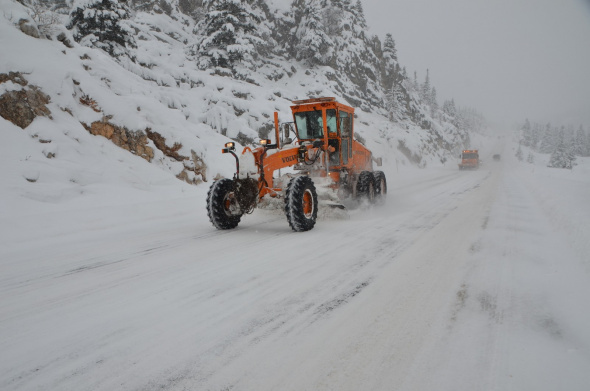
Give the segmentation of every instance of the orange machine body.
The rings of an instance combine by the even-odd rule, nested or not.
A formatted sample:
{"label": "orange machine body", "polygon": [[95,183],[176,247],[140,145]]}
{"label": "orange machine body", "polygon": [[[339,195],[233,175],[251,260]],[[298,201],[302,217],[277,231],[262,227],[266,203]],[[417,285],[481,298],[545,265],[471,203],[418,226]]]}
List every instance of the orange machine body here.
{"label": "orange machine body", "polygon": [[459,169],[474,169],[479,168],[479,163],[480,163],[478,150],[463,150],[461,156],[461,163],[459,163]]}

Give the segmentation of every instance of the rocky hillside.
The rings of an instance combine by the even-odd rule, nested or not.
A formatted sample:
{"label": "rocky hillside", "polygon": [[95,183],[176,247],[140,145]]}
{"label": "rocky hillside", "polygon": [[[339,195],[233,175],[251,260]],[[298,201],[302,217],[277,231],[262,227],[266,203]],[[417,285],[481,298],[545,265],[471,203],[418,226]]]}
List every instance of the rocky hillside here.
{"label": "rocky hillside", "polygon": [[[243,44],[247,48],[255,48],[254,52],[242,51],[242,58],[224,67],[221,62],[211,64],[212,50],[206,44],[215,1],[204,2],[165,1],[142,3],[133,2],[119,25],[128,39],[107,45],[108,37],[99,39],[96,34],[83,35],[82,28],[72,23],[75,7],[90,7],[97,2],[81,1],[69,6],[65,3],[44,4],[0,0],[0,46],[4,54],[0,64],[0,128],[19,128],[38,145],[31,150],[32,156],[42,156],[48,167],[58,170],[74,149],[85,155],[89,150],[119,147],[192,185],[232,173],[232,162],[220,157],[219,147],[230,138],[246,145],[267,137],[272,127],[273,112],[278,110],[281,121],[289,121],[289,107],[292,100],[318,96],[333,96],[357,108],[356,129],[359,136],[387,165],[404,164],[430,165],[443,163],[470,141],[466,121],[448,100],[441,107],[423,85],[409,78],[404,68],[399,65],[391,37],[382,44],[378,37],[366,37],[365,21],[352,18],[359,8],[345,13],[331,25],[331,39],[322,43],[319,58],[304,51],[306,40],[320,33],[309,29],[310,2],[296,0],[290,9],[273,6],[274,2],[254,1],[250,10],[259,22],[259,46]],[[325,10],[316,10],[321,18],[331,17]]]}

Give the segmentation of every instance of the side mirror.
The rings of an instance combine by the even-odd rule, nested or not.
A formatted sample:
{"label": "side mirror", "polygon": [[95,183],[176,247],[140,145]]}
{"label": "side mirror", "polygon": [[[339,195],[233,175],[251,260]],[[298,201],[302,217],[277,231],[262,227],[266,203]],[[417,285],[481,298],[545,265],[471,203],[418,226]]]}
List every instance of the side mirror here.
{"label": "side mirror", "polygon": [[289,123],[285,123],[283,126],[283,135],[284,139],[288,139],[290,134],[290,129],[291,131],[290,125]]}

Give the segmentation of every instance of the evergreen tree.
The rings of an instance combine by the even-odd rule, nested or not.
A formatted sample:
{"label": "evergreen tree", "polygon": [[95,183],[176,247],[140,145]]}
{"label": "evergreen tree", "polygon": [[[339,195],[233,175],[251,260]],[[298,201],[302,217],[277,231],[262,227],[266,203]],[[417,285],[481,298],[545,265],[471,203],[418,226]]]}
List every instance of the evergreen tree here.
{"label": "evergreen tree", "polygon": [[197,25],[195,32],[199,37],[194,53],[198,55],[198,66],[202,69],[214,69],[221,74],[233,74],[237,76],[236,71],[241,64],[246,69],[253,68],[254,60],[265,45],[265,41],[261,38],[262,33],[267,33],[261,12],[256,1],[250,0],[246,1],[236,0],[204,0],[207,11],[202,21]]}
{"label": "evergreen tree", "polygon": [[522,144],[526,146],[530,146],[531,144],[532,128],[528,118],[525,121],[525,122],[521,128],[521,140]]}
{"label": "evergreen tree", "polygon": [[539,145],[541,138],[542,132],[542,128],[540,124],[536,123],[534,123],[532,127],[531,134],[531,138],[530,145],[533,150],[538,151]]}
{"label": "evergreen tree", "polygon": [[515,155],[516,157],[519,161],[523,161],[523,153],[521,145],[521,143],[519,143],[518,148]]}
{"label": "evergreen tree", "polygon": [[555,148],[550,157],[550,160],[547,167],[572,169],[575,164],[576,157],[572,150],[568,145],[566,139],[565,130],[562,128],[559,132],[557,138],[557,143]]}
{"label": "evergreen tree", "polygon": [[385,107],[385,96],[389,89],[384,89],[382,84],[383,66],[383,51],[381,42],[377,36],[368,37],[366,33],[367,26],[362,11],[362,7],[358,1],[356,5],[351,5],[351,1],[317,0],[310,1],[326,8],[335,7],[340,15],[338,19],[339,23],[338,34],[330,37],[329,45],[331,52],[326,53],[328,58],[320,64],[327,65],[336,70],[335,77],[338,81],[339,93],[364,110],[370,111],[372,107]]}
{"label": "evergreen tree", "polygon": [[455,104],[454,99],[450,99],[452,100],[447,100],[443,103],[443,107],[442,108],[443,112],[452,118],[456,116],[457,112]]}
{"label": "evergreen tree", "polygon": [[429,105],[430,105],[430,97],[431,89],[429,73],[429,69],[427,69],[426,74],[425,80],[420,89],[420,96],[423,102],[424,102]]}
{"label": "evergreen tree", "polygon": [[414,70],[413,84],[412,82],[413,91],[418,92],[420,91],[420,88],[417,76],[417,72],[415,71]]}
{"label": "evergreen tree", "polygon": [[393,88],[394,83],[399,77],[399,73],[397,70],[399,66],[397,58],[397,52],[393,38],[391,34],[386,34],[386,36],[383,45],[383,88],[387,91]]}
{"label": "evergreen tree", "polygon": [[541,140],[539,148],[539,152],[544,153],[551,153],[554,151],[557,144],[555,138],[555,133],[550,123],[545,126]]}
{"label": "evergreen tree", "polygon": [[406,114],[405,104],[408,100],[407,92],[404,87],[402,81],[404,80],[400,79],[395,81],[391,89],[389,89],[386,95],[386,109],[388,113],[388,117],[390,121],[395,121],[404,118]]}
{"label": "evergreen tree", "polygon": [[331,3],[326,5],[322,12],[322,19],[324,27],[325,32],[330,36],[334,36],[339,35],[341,31],[342,9],[342,3],[338,0],[332,0]]}
{"label": "evergreen tree", "polygon": [[355,21],[361,28],[362,33],[364,34],[364,30],[365,32],[367,28],[366,18],[365,20],[364,10],[361,1],[362,0],[358,0],[353,8],[354,14],[356,16],[356,20]]}
{"label": "evergreen tree", "polygon": [[[327,5],[325,0],[320,1],[316,0],[296,0],[293,4],[296,24],[294,52],[296,60],[301,61],[305,61],[309,66],[323,65],[327,65],[330,61],[334,48],[334,42],[327,32],[323,21]],[[335,30],[335,26],[331,25],[330,28]]]}
{"label": "evergreen tree", "polygon": [[87,46],[92,46],[97,47],[107,52],[112,56],[119,56],[126,53],[125,46],[136,47],[130,27],[124,21],[130,18],[130,10],[124,3],[117,0],[81,0],[75,3],[66,27],[73,31],[73,37],[75,41]]}
{"label": "evergreen tree", "polygon": [[588,156],[588,152],[586,143],[587,139],[582,125],[580,125],[580,126],[576,132],[575,139],[575,147],[574,151],[576,155],[581,156]]}
{"label": "evergreen tree", "polygon": [[429,99],[428,99],[430,106],[431,110],[431,114],[434,118],[435,113],[437,112],[439,108],[437,100],[437,92],[435,87],[432,87],[432,89],[429,95]]}

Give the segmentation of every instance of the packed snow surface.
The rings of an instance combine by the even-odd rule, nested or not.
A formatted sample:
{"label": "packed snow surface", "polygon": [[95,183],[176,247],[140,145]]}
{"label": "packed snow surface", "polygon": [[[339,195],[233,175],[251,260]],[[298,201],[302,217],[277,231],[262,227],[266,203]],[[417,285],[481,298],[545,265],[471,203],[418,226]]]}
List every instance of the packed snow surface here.
{"label": "packed snow surface", "polygon": [[281,209],[257,209],[234,230],[218,231],[209,223],[204,205],[209,184],[192,187],[113,146],[113,166],[94,167],[94,156],[78,160],[70,188],[52,187],[42,161],[29,160],[17,146],[25,143],[29,136],[3,122],[10,143],[2,143],[0,158],[3,185],[0,227],[0,390],[534,390],[587,390],[590,383],[590,243],[590,207],[590,162],[582,159],[573,171],[547,168],[540,154],[535,165],[517,162],[508,142],[499,162],[487,159],[478,171],[459,171],[456,163],[420,170],[405,165],[385,167],[389,188],[385,206],[323,212],[313,231],[293,233]]}

